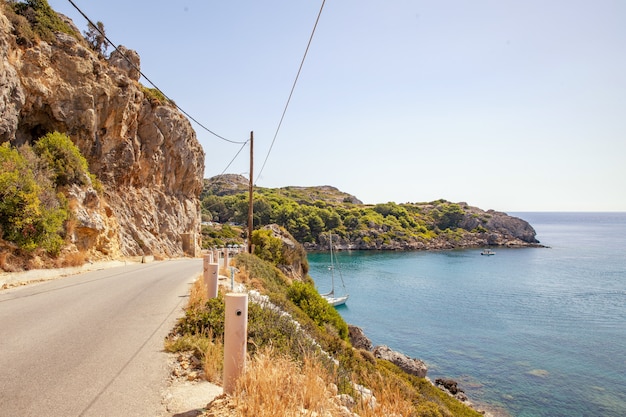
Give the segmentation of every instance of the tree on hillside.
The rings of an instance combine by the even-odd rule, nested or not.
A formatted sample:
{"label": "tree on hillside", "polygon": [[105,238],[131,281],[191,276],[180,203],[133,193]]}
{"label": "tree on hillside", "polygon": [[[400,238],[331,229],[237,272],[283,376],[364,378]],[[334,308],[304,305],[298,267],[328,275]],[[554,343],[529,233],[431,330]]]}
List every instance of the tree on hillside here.
{"label": "tree on hillside", "polygon": [[451,203],[445,203],[438,206],[432,213],[433,217],[437,222],[437,226],[442,230],[449,229],[447,228],[453,229],[459,227],[459,225],[464,216],[464,212],[462,208],[457,204]]}
{"label": "tree on hillside", "polygon": [[106,51],[108,47],[108,42],[106,41],[106,37],[104,25],[101,21],[98,21],[95,26],[90,22],[88,24],[88,30],[84,32],[84,35],[91,48],[102,56],[106,56]]}

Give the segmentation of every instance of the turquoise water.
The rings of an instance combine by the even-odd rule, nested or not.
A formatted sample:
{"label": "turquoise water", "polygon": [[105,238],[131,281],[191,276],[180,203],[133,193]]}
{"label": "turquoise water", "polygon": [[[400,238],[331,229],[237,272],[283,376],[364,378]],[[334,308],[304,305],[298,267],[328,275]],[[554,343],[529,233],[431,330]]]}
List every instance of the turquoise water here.
{"label": "turquoise water", "polygon": [[[532,224],[540,241],[551,248],[497,249],[495,256],[480,256],[480,250],[425,252],[339,252],[338,256],[343,277],[350,296],[347,305],[338,309],[347,322],[362,327],[375,344],[385,344],[410,356],[420,358],[429,364],[429,378],[446,377],[456,379],[472,399],[496,407],[500,414],[523,417],[626,416],[626,213],[514,213]],[[330,288],[330,279],[327,272],[328,254],[313,253],[308,255],[312,275],[320,292]]]}

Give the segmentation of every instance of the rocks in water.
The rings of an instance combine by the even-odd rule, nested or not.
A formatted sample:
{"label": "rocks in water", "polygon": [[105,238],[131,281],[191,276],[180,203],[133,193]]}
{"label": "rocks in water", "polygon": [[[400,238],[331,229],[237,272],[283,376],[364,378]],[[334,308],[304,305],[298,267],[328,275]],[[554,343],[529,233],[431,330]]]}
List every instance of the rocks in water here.
{"label": "rocks in water", "polygon": [[445,390],[454,395],[458,393],[459,392],[464,392],[463,390],[458,387],[458,383],[454,380],[450,379],[437,378],[435,381],[435,385]]}
{"label": "rocks in water", "polygon": [[387,346],[384,345],[380,346],[376,346],[373,351],[376,358],[386,360],[392,362],[406,373],[420,377],[426,377],[428,369],[425,363],[418,359],[411,358],[399,352],[393,350]]}
{"label": "rocks in water", "polygon": [[439,388],[448,393],[460,401],[464,402],[468,402],[468,397],[462,389],[458,387],[457,381],[451,379],[437,378],[435,381],[435,385]]}
{"label": "rocks in water", "polygon": [[349,334],[349,338],[351,343],[354,348],[361,349],[368,351],[372,350],[373,345],[371,341],[365,334],[362,328],[352,325],[348,325]]}

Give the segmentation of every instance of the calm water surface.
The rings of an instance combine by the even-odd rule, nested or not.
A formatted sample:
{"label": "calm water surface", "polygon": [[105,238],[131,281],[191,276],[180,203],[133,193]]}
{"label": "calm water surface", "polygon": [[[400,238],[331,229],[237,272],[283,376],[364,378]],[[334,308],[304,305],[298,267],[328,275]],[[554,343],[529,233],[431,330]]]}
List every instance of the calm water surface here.
{"label": "calm water surface", "polygon": [[[496,249],[496,256],[480,256],[480,250],[428,252],[340,252],[338,256],[343,277],[350,296],[347,305],[338,309],[347,322],[362,327],[375,344],[385,344],[410,356],[420,358],[429,364],[429,378],[446,377],[456,379],[472,399],[495,406],[512,416],[626,416],[626,213],[512,213],[532,223],[538,238],[548,248]],[[327,272],[328,254],[309,254],[310,272],[321,292],[330,288],[330,279]]]}

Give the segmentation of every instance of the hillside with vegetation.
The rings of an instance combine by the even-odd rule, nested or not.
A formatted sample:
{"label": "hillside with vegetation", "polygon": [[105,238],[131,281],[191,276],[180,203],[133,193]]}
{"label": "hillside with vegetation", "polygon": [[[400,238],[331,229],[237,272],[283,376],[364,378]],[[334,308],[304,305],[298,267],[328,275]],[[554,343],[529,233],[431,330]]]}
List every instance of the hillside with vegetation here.
{"label": "hillside with vegetation", "polygon": [[[39,268],[80,265],[87,262],[151,255],[162,257],[176,257],[196,253],[196,243],[192,239],[200,230],[199,195],[203,185],[204,153],[188,120],[175,106],[155,90],[140,84],[140,58],[137,52],[119,45],[107,55],[102,33],[91,25],[83,32],[67,17],[55,12],[46,0],[0,1],[0,272],[15,272]],[[103,30],[102,22],[97,22],[98,30]]]}
{"label": "hillside with vegetation", "polygon": [[[249,295],[247,351],[249,355],[245,371],[237,382],[233,395],[219,397],[207,405],[200,415],[204,417],[268,416],[305,416],[360,417],[397,416],[430,417],[457,416],[478,417],[482,414],[435,385],[422,375],[411,374],[390,360],[381,358],[371,346],[362,346],[353,336],[352,327],[348,326],[338,312],[319,295],[309,275],[300,278],[284,273],[285,264],[306,263],[306,254],[298,244],[294,251],[291,244],[285,245],[283,237],[270,233],[256,244],[260,257],[241,252],[231,261],[236,271],[236,286],[245,287]],[[207,300],[202,279],[198,279],[192,290],[186,312],[166,341],[166,349],[184,358],[189,367],[179,372],[184,379],[203,378],[221,386],[223,381],[225,288],[220,289],[217,297]],[[288,256],[271,257],[269,253],[282,253]]]}
{"label": "hillside with vegetation", "polygon": [[[370,205],[363,204],[358,198],[329,186],[309,187],[290,186],[281,188],[255,187],[253,197],[254,229],[271,224],[276,224],[284,228],[308,250],[328,250],[331,233],[334,246],[339,249],[366,250],[421,250],[466,248],[490,246],[505,246],[512,247],[537,246],[536,232],[526,221],[494,210],[485,211],[462,202],[458,203],[441,200],[419,203],[400,203],[389,202]],[[247,225],[248,211],[248,179],[237,175],[223,175],[205,180],[201,198],[201,209],[205,236],[218,237],[215,228],[227,225],[227,229],[232,230],[232,225]],[[228,239],[205,239],[205,245],[235,243],[242,238],[241,233]]]}

